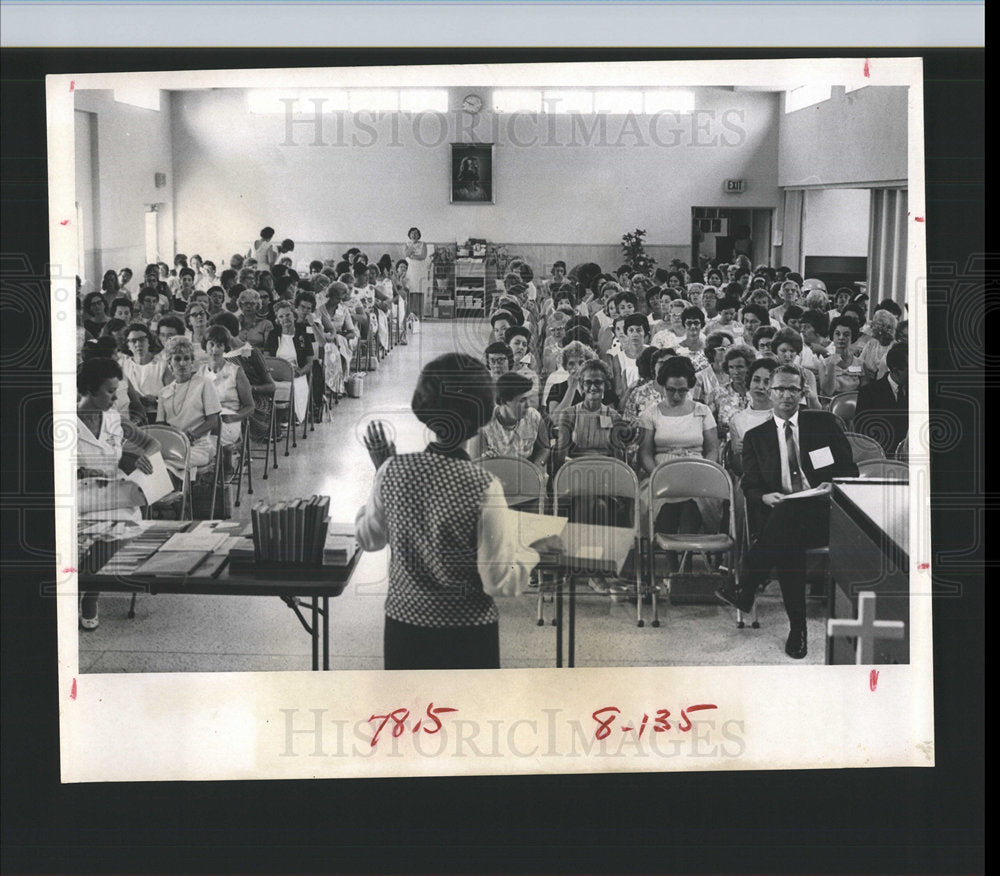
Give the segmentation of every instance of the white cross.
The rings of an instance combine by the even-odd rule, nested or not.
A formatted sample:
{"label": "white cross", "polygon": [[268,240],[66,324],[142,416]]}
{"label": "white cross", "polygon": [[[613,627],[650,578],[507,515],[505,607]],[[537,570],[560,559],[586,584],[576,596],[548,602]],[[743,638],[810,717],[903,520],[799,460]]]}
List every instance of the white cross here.
{"label": "white cross", "polygon": [[875,644],[877,639],[900,639],[904,637],[905,623],[901,621],[876,621],[876,593],[869,591],[859,593],[858,606],[858,616],[856,620],[844,619],[828,619],[827,636],[856,637],[856,665],[867,665],[875,663]]}

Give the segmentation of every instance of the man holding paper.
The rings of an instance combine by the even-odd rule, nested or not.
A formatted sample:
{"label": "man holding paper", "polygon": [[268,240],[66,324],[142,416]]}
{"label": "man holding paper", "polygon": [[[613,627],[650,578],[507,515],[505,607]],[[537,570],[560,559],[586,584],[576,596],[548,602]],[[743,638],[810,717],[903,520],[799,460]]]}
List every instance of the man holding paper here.
{"label": "man holding paper", "polygon": [[752,608],[755,595],[773,569],[779,581],[791,628],[784,651],[794,659],[803,659],[807,653],[805,583],[806,551],[829,544],[829,491],[832,478],[858,476],[850,445],[836,416],[828,412],[800,409],[800,400],[806,383],[798,366],[782,365],[775,369],[769,385],[774,418],[746,432],[743,451],[744,476],[742,482],[752,532],[760,533],[744,558],[741,586],[727,585],[716,592],[722,600],[746,612]]}

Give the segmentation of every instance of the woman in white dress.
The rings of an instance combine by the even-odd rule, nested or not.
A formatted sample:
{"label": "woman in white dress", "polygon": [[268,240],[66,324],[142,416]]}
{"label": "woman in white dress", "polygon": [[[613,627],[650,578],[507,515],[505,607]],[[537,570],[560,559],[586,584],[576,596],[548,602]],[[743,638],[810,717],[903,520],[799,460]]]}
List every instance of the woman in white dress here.
{"label": "woman in white dress", "polygon": [[[160,451],[159,443],[135,428],[127,418],[123,419],[114,407],[118,384],[124,379],[121,369],[113,359],[94,358],[82,364],[77,373],[78,407],[76,456],[78,513],[82,519],[123,519],[138,522],[141,506],[146,502],[136,483],[124,479],[124,473],[119,467],[125,450],[136,457],[135,467],[145,474],[153,471],[149,456]],[[81,600],[80,623],[84,629],[92,630],[98,626],[97,593],[84,593]]]}
{"label": "woman in white dress", "polygon": [[157,408],[159,393],[173,378],[166,360],[153,352],[153,335],[143,323],[134,323],[127,328],[126,343],[130,356],[122,356],[119,361],[126,380],[139,395],[147,414],[154,414]]}
{"label": "woman in white dress", "polygon": [[[309,387],[308,378],[311,373],[313,358],[313,348],[304,326],[297,323],[295,309],[289,301],[280,300],[274,306],[275,318],[279,325],[271,332],[265,342],[265,350],[268,355],[287,361],[291,365],[294,385],[294,406],[297,420],[305,419],[309,404]],[[290,387],[287,381],[276,381],[275,400],[280,402],[289,400]]]}
{"label": "woman in white dress", "polygon": [[336,281],[329,284],[326,301],[317,308],[317,313],[323,324],[328,339],[324,354],[325,382],[328,387],[338,393],[343,392],[343,383],[350,375],[350,366],[358,335],[348,304],[350,290],[346,284]]}
{"label": "woman in white dress", "polygon": [[633,313],[626,317],[623,324],[624,336],[619,350],[610,357],[615,392],[619,399],[624,399],[630,390],[640,382],[638,360],[648,341],[648,321],[644,315]]}
{"label": "woman in white dress", "polygon": [[255,406],[251,385],[244,371],[237,363],[225,358],[227,353],[231,351],[231,335],[222,325],[216,325],[208,329],[204,342],[208,360],[199,370],[199,374],[212,381],[221,406],[220,416],[222,444],[227,445],[235,444],[240,439],[242,422],[253,413]]}
{"label": "woman in white dress", "polygon": [[[192,476],[196,473],[197,469],[209,464],[215,456],[215,442],[210,434],[218,430],[221,407],[212,381],[203,375],[195,373],[194,351],[190,340],[183,336],[175,336],[169,340],[164,352],[175,380],[160,391],[157,418],[158,422],[166,423],[180,430],[187,436],[191,446],[189,464]],[[183,471],[169,460],[166,465],[179,477],[183,477]]]}

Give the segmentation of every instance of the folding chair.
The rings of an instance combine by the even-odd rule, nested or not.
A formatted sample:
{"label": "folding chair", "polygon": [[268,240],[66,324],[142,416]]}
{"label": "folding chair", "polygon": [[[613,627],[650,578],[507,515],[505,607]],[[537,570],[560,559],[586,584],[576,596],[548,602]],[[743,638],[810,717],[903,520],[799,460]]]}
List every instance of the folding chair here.
{"label": "folding chair", "polygon": [[909,481],[909,469],[906,463],[895,460],[884,459],[880,460],[872,459],[858,462],[859,477],[867,478]]}
{"label": "folding chair", "polygon": [[277,469],[277,434],[276,411],[281,410],[288,412],[285,440],[284,456],[289,456],[289,439],[293,448],[297,448],[294,379],[294,374],[291,364],[285,360],[265,355],[264,359],[267,369],[275,383],[286,382],[289,387],[289,399],[279,401],[276,397],[272,398],[272,424],[268,443],[274,448],[274,468]]}
{"label": "folding chair", "polygon": [[162,456],[165,462],[172,463],[183,471],[182,484],[181,489],[172,491],[147,508],[147,516],[155,510],[167,508],[175,509],[180,504],[180,511],[175,511],[178,520],[191,519],[190,486],[191,482],[190,465],[190,443],[186,435],[180,430],[167,424],[158,423],[141,427],[141,431],[160,443]]}
{"label": "folding chair", "polygon": [[[652,594],[653,612],[652,626],[659,627],[657,592],[654,579],[656,550],[675,552],[685,555],[689,553],[729,553],[729,565],[738,587],[739,583],[739,567],[735,526],[733,481],[722,466],[709,460],[692,457],[668,460],[655,467],[648,481],[649,571],[649,587]],[[729,502],[727,531],[714,533],[660,533],[655,530],[656,519],[664,504],[679,503],[699,498]],[[681,566],[685,563],[682,555]]]}
{"label": "folding chair", "polygon": [[850,429],[856,412],[857,396],[857,391],[846,391],[833,396],[830,401],[829,411],[839,417],[844,424],[846,431]]}
{"label": "folding chair", "polygon": [[885,460],[885,453],[883,447],[879,442],[872,438],[862,434],[853,432],[845,432],[846,436],[852,447],[853,460],[856,464],[868,460]]}
{"label": "folding chair", "polygon": [[[252,474],[252,462],[249,417],[241,423],[240,456],[240,461],[234,476],[237,487],[234,502],[234,507],[239,507],[241,501],[243,477],[244,471],[246,472],[247,486],[247,495],[253,495]],[[267,472],[267,460],[265,456],[265,477]]]}
{"label": "folding chair", "polygon": [[[482,457],[474,461],[481,467],[496,477],[501,482],[509,507],[520,508],[531,501],[539,514],[545,514],[547,486],[547,476],[544,470],[524,457],[499,456],[501,457]],[[544,626],[543,607],[544,590],[540,578],[537,608],[537,626]]]}
{"label": "folding chair", "polygon": [[559,514],[560,504],[579,499],[590,500],[616,498],[632,502],[632,523],[625,527],[633,529],[633,564],[635,591],[637,607],[637,626],[642,627],[644,623],[642,617],[642,551],[639,506],[639,485],[635,472],[623,462],[613,457],[595,456],[586,456],[568,460],[556,473],[553,485],[554,513]]}
{"label": "folding chair", "polygon": [[895,449],[894,458],[899,461],[904,463],[908,463],[908,434],[899,443]]}

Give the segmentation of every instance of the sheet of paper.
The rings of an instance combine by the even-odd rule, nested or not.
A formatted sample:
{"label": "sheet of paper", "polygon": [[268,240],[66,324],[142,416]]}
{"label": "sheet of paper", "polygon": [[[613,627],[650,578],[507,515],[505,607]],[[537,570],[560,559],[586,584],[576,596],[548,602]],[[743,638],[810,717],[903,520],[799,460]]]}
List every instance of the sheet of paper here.
{"label": "sheet of paper", "polygon": [[208,552],[214,551],[222,545],[227,538],[226,533],[219,533],[212,531],[195,532],[189,533],[174,533],[158,550],[169,552],[174,551],[195,552],[199,551]]}
{"label": "sheet of paper", "polygon": [[781,501],[829,495],[830,491],[829,487],[819,486],[810,489],[784,495]]}
{"label": "sheet of paper", "polygon": [[173,489],[173,484],[170,477],[160,452],[156,452],[148,457],[153,469],[152,473],[146,475],[137,468],[125,479],[137,484],[144,496],[148,504],[152,504],[170,493]]}
{"label": "sheet of paper", "polygon": [[519,535],[521,545],[529,545],[543,538],[554,536],[561,536],[568,522],[567,518],[509,510],[510,526],[514,527]]}

